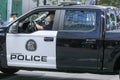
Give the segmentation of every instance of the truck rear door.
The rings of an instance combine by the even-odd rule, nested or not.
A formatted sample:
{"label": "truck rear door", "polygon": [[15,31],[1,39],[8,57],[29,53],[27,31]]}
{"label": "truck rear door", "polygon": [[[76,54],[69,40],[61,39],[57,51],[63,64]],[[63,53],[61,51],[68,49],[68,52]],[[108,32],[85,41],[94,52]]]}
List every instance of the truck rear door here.
{"label": "truck rear door", "polygon": [[57,41],[57,51],[56,55],[57,61],[57,68],[61,70],[74,70],[78,71],[87,70],[95,70],[99,69],[98,65],[100,62],[100,57],[99,57],[101,53],[100,51],[101,45],[101,37],[100,18],[100,10],[79,9],[66,9],[68,10],[63,10],[61,16],[61,24],[59,32],[58,30]]}

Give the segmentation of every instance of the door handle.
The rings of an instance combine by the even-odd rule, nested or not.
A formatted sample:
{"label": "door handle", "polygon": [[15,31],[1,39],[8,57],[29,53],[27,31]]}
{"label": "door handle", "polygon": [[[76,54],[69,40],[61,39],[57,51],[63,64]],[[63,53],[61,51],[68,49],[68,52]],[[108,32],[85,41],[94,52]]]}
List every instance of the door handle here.
{"label": "door handle", "polygon": [[95,43],[96,41],[96,39],[86,39],[86,43]]}
{"label": "door handle", "polygon": [[44,37],[44,41],[49,42],[54,41],[54,38],[52,37]]}

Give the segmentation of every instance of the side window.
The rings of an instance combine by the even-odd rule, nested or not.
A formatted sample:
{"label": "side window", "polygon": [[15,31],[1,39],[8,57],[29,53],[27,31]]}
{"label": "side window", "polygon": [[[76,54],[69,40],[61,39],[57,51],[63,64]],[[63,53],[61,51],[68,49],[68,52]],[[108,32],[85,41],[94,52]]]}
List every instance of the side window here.
{"label": "side window", "polygon": [[118,9],[116,8],[111,8],[113,9],[109,9],[107,10],[106,21],[106,32],[120,32],[120,27],[118,18],[119,16],[118,17],[119,13],[118,15]]}
{"label": "side window", "polygon": [[108,14],[106,17],[106,22],[108,26],[110,23],[110,16]]}
{"label": "side window", "polygon": [[106,30],[109,31],[113,31],[118,30],[117,23],[116,15],[113,13],[111,13],[109,12],[106,17],[107,22],[106,20],[107,24],[107,26]]}
{"label": "side window", "polygon": [[111,20],[111,21],[115,21],[115,15],[114,14],[110,14]]}
{"label": "side window", "polygon": [[66,10],[64,18],[64,23],[63,30],[78,30],[82,32],[90,31],[95,30],[96,26],[96,12],[92,11],[78,10]]}
{"label": "side window", "polygon": [[14,32],[12,31],[16,29],[17,33],[29,33],[34,32],[38,30],[52,30],[53,26],[54,19],[55,13],[55,11],[38,11],[36,12],[31,13],[33,12],[30,13],[32,14],[28,14],[24,16],[19,20],[17,21],[16,25],[14,24],[15,22],[10,26],[9,32]]}
{"label": "side window", "polygon": [[106,29],[107,31],[112,30],[113,26],[112,24],[111,26],[112,21],[112,18],[110,18],[114,16],[110,16],[112,15],[108,12],[106,16],[106,25],[107,23]]}

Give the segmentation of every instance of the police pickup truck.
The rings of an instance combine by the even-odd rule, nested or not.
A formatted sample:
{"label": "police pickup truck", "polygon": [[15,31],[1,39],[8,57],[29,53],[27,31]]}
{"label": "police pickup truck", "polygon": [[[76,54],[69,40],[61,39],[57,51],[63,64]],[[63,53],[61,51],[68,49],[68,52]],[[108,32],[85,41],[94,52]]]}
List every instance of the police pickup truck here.
{"label": "police pickup truck", "polygon": [[[111,7],[95,5],[89,6],[90,5],[85,6],[73,5],[63,5],[61,6],[45,6],[37,8],[23,15],[16,20],[14,21],[6,27],[1,27],[0,30],[0,51],[1,49],[0,56],[0,61],[1,71],[4,73],[11,74],[16,72],[21,69],[30,70],[50,70],[54,71],[75,72],[80,72],[101,73],[118,73],[120,69],[120,26],[118,25],[118,21],[116,13],[117,13],[116,9],[111,8]],[[44,25],[48,25],[48,24],[50,20],[50,12],[54,13],[54,19],[52,27],[52,29],[41,29],[41,30],[36,28],[36,24],[40,26],[45,27]]]}

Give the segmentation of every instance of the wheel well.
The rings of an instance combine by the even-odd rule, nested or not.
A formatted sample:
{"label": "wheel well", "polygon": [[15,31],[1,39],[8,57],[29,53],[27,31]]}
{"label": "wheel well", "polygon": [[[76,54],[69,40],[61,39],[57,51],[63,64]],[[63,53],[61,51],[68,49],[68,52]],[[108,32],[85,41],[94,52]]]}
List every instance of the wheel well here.
{"label": "wheel well", "polygon": [[119,65],[120,61],[120,56],[119,56],[114,65],[114,72],[117,72],[117,74],[120,69],[120,63]]}

